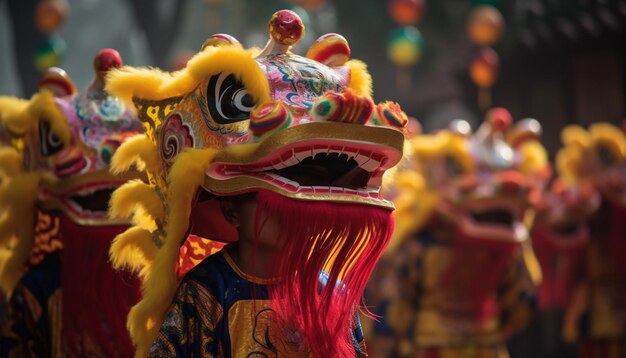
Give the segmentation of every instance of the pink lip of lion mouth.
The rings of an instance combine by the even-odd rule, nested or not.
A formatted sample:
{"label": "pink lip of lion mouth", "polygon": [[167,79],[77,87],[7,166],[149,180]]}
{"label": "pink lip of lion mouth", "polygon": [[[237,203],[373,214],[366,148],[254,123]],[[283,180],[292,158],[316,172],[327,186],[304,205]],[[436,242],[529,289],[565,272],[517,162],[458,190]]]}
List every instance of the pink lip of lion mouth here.
{"label": "pink lip of lion mouth", "polygon": [[[207,174],[211,178],[222,180],[243,176],[253,177],[292,193],[338,195],[347,195],[378,200],[384,200],[380,192],[383,174],[390,166],[391,161],[389,155],[375,145],[353,142],[346,143],[336,142],[337,143],[317,144],[295,143],[271,154],[255,162],[247,164],[217,163],[210,168]],[[330,178],[334,173],[338,173],[336,177]]]}

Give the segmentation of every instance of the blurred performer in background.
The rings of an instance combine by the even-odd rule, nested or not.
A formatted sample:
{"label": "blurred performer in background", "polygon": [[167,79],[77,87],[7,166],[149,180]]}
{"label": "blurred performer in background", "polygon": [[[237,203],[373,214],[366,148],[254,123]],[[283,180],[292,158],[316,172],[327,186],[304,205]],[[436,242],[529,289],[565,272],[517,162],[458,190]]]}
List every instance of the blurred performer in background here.
{"label": "blurred performer in background", "polygon": [[[374,356],[447,357],[507,357],[506,339],[526,324],[530,317],[534,302],[534,291],[540,275],[538,264],[530,246],[528,228],[533,212],[532,202],[549,171],[545,150],[537,140],[541,130],[539,123],[531,119],[520,121],[513,127],[510,114],[505,109],[496,108],[489,111],[482,126],[473,135],[467,121],[453,121],[449,128],[430,135],[419,135],[410,140],[413,152],[404,167],[396,175],[397,194],[395,199],[397,228],[393,247],[385,254],[383,261],[392,263],[394,276],[378,278],[371,284],[384,283],[398,288],[399,294],[390,296],[379,302],[365,301],[369,305],[376,305],[374,312],[384,317],[373,329],[375,340],[370,343]],[[372,291],[381,290],[375,286],[369,286]]]}
{"label": "blurred performer in background", "polygon": [[[304,27],[297,14],[283,9],[272,16],[269,27],[271,37],[264,50],[246,50],[233,38],[224,34],[211,37],[183,70],[171,74],[149,69],[125,68],[112,74],[107,88],[133,103],[148,133],[124,144],[114,157],[114,170],[122,170],[136,163],[147,170],[152,185],[130,182],[116,191],[112,203],[112,215],[119,215],[136,198],[142,198],[137,207],[145,214],[142,223],[118,237],[111,248],[114,265],[135,269],[144,279],[143,300],[132,309],[128,324],[140,356],[206,356],[229,357],[269,356],[302,357],[345,357],[366,355],[359,320],[355,318],[370,273],[392,234],[391,204],[379,195],[383,173],[402,158],[403,129],[408,119],[395,103],[373,104],[371,78],[361,61],[351,60],[347,40],[335,33],[320,37],[304,58],[289,51],[303,36]],[[213,251],[211,241],[231,242],[222,250],[206,258]]]}
{"label": "blurred performer in background", "polygon": [[84,93],[76,94],[74,85],[64,71],[50,68],[41,80],[39,92],[28,101],[6,98],[0,99],[2,124],[11,137],[17,149],[12,156],[0,161],[3,171],[12,173],[0,195],[4,210],[0,224],[0,238],[3,248],[0,264],[0,288],[9,301],[7,317],[3,323],[0,338],[0,355],[6,357],[19,356],[128,357],[134,351],[123,322],[131,306],[138,300],[139,282],[115,271],[110,267],[108,252],[112,239],[127,227],[129,221],[109,219],[107,213],[109,197],[115,188],[131,177],[140,177],[136,172],[123,177],[109,175],[108,168],[112,155],[126,137],[141,132],[141,124],[120,100],[109,95],[104,88],[104,76],[110,69],[122,66],[121,56],[114,50],[105,48],[94,59],[96,77]]}
{"label": "blurred performer in background", "polygon": [[600,195],[590,183],[581,181],[569,172],[559,173],[559,175],[543,193],[538,202],[536,219],[531,232],[533,247],[541,267],[542,281],[538,290],[538,312],[536,319],[526,332],[525,338],[533,341],[524,351],[539,357],[575,356],[575,347],[571,342],[565,341],[562,332],[571,332],[577,329],[576,323],[568,319],[568,325],[575,324],[574,326],[563,327],[564,317],[581,314],[576,311],[581,309],[578,305],[584,282],[586,255],[590,238],[588,220],[596,211],[600,203]]}
{"label": "blurred performer in background", "polygon": [[588,131],[579,126],[569,126],[564,129],[562,135],[564,146],[558,154],[556,164],[559,169],[567,178],[592,186],[601,194],[601,205],[588,222],[590,239],[585,259],[584,281],[574,296],[573,309],[569,310],[563,326],[565,338],[572,341],[579,339],[581,343],[581,357],[624,357],[626,353],[626,137],[622,129],[607,123],[597,123],[590,126]]}

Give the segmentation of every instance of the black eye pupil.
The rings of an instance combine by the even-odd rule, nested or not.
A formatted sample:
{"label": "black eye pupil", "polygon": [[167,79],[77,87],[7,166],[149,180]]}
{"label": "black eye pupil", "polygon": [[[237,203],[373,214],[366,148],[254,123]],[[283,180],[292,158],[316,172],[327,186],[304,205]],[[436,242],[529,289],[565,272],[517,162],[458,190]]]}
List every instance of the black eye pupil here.
{"label": "black eye pupil", "polygon": [[448,157],[446,159],[446,168],[447,174],[451,177],[455,177],[459,176],[463,174],[463,169],[460,165],[454,158]]}
{"label": "black eye pupil", "polygon": [[246,94],[242,99],[242,103],[244,107],[252,107],[254,106],[254,102],[252,98],[253,97],[248,94]]}
{"label": "black eye pupil", "polygon": [[616,160],[616,159],[611,152],[609,148],[604,147],[600,147],[598,150],[598,155],[600,162],[603,166],[609,166],[615,164]]}
{"label": "black eye pupil", "polygon": [[55,154],[62,150],[64,145],[59,137],[52,131],[52,127],[48,120],[41,120],[39,129],[40,141],[40,154],[45,157]]}
{"label": "black eye pupil", "polygon": [[248,119],[250,111],[254,108],[255,104],[252,97],[247,91],[242,82],[236,79],[234,75],[225,73],[221,73],[210,78],[207,88],[207,106],[211,116],[214,121],[219,124],[228,124],[237,122]]}

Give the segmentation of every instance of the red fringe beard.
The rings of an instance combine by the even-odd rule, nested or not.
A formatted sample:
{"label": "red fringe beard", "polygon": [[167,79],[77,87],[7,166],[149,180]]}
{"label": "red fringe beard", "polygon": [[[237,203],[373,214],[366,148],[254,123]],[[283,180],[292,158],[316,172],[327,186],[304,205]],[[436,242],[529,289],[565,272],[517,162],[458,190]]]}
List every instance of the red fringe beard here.
{"label": "red fringe beard", "polygon": [[[475,238],[467,235],[459,229],[454,236],[451,251],[451,258],[447,268],[442,272],[442,285],[447,286],[456,285],[462,281],[466,286],[469,279],[471,283],[470,288],[466,293],[464,299],[469,308],[469,312],[474,320],[482,324],[499,313],[499,308],[496,299],[496,293],[505,276],[506,271],[514,260],[516,254],[522,248],[519,244],[511,242],[500,242],[487,239]],[[468,277],[467,273],[475,274]]]}
{"label": "red fringe beard", "polygon": [[[354,357],[356,353],[351,329],[367,282],[376,263],[390,239],[393,229],[393,219],[389,210],[367,205],[306,201],[291,199],[269,191],[260,191],[257,196],[257,209],[255,227],[257,239],[267,219],[262,218],[280,218],[281,228],[271,270],[274,276],[284,278],[268,287],[269,296],[279,324],[294,329],[304,340],[314,357]],[[327,274],[327,280],[320,279],[323,273]]]}
{"label": "red fringe beard", "polygon": [[126,327],[126,318],[130,309],[140,299],[140,281],[129,274],[114,270],[109,261],[108,254],[112,239],[128,227],[122,226],[81,226],[62,215],[61,224],[64,247],[61,253],[62,330],[63,344],[62,350],[69,356],[86,356],[131,357],[135,351]]}

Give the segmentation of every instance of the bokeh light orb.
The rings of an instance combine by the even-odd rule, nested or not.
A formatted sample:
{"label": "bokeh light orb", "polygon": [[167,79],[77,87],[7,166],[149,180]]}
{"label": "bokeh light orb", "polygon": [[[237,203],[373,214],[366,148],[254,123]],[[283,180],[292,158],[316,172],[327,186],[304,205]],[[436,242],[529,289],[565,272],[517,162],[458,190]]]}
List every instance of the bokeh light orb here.
{"label": "bokeh light orb", "polygon": [[468,34],[471,40],[475,43],[482,46],[491,46],[497,43],[501,38],[504,31],[504,20],[500,12],[495,7],[488,5],[480,5],[473,9],[469,16],[467,28]]}
{"label": "bokeh light orb", "polygon": [[44,34],[48,34],[58,29],[64,23],[68,13],[68,4],[63,0],[41,0],[35,9],[34,20],[37,29]]}
{"label": "bokeh light orb", "polygon": [[391,62],[400,67],[408,67],[413,66],[418,63],[422,56],[424,41],[421,34],[417,28],[410,26],[404,26],[396,29],[392,31],[389,37],[387,51],[387,55]]}
{"label": "bokeh light orb", "polygon": [[389,14],[393,21],[402,26],[408,26],[415,25],[420,22],[424,15],[425,9],[425,0],[389,0],[388,7]]}
{"label": "bokeh light orb", "polygon": [[37,50],[35,54],[34,61],[35,66],[38,70],[43,71],[51,67],[55,67],[59,66],[66,47],[64,40],[58,36],[54,36],[47,39]]}
{"label": "bokeh light orb", "polygon": [[470,65],[469,73],[472,80],[478,87],[485,88],[489,88],[493,86],[497,80],[499,71],[499,58],[496,52],[490,48],[482,48],[478,54],[473,59]]}

